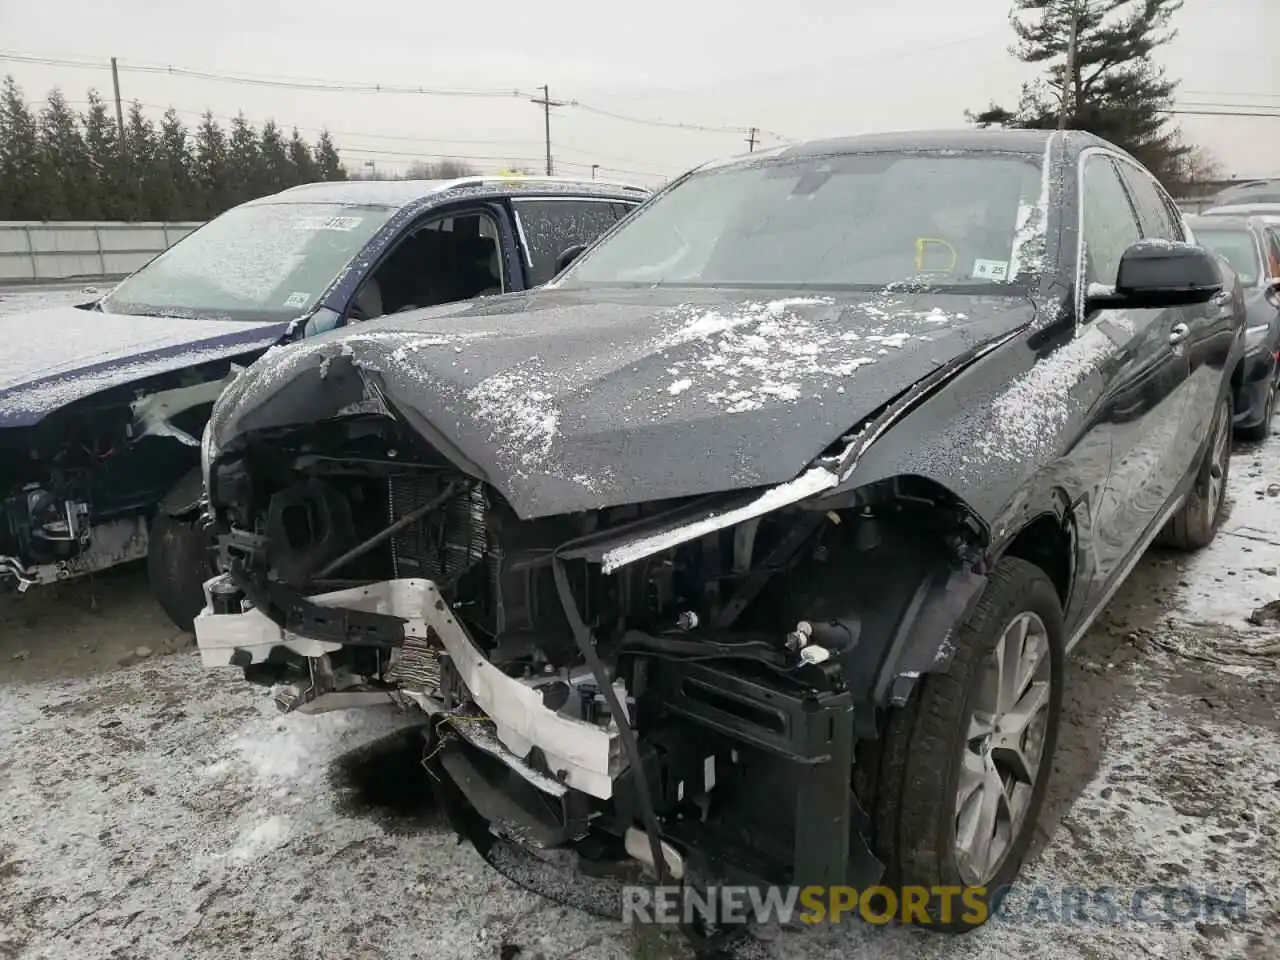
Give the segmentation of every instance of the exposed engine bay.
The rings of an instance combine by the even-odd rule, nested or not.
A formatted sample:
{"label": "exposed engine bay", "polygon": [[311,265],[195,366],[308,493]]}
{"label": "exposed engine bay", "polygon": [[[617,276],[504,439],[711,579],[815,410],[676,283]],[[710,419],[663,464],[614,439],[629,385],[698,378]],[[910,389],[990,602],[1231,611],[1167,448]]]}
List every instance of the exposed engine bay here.
{"label": "exposed engine bay", "polygon": [[68,404],[31,426],[0,429],[0,585],[7,580],[23,592],[31,586],[75,578],[148,555],[148,521],[158,505],[198,463],[199,434],[228,371],[225,363],[96,394]]}
{"label": "exposed engine bay", "polygon": [[[726,875],[742,882],[871,883],[879,876],[851,779],[856,741],[876,738],[881,707],[904,700],[915,677],[937,665],[947,631],[984,582],[970,570],[982,533],[962,508],[929,482],[901,478],[822,501],[827,467],[815,467],[790,498],[714,495],[522,521],[495,488],[468,475],[389,415],[368,413],[252,434],[208,464],[206,485],[224,573],[206,583],[207,607],[195,627],[206,666],[239,665],[248,679],[274,686],[280,709],[314,711],[394,701],[429,713],[427,763],[442,784],[455,827],[501,870],[499,849],[554,849],[573,858],[579,876],[621,876],[641,866],[687,883]],[[844,438],[827,460],[832,468],[870,433]]]}

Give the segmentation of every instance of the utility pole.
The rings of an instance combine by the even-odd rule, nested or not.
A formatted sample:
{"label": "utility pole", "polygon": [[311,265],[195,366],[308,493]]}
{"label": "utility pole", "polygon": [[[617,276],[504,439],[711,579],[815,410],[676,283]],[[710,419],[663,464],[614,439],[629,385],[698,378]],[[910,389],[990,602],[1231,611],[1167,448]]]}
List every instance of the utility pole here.
{"label": "utility pole", "polygon": [[114,94],[114,99],[118,133],[121,149],[123,149],[125,136],[121,96],[118,69],[117,58],[113,56],[110,60]]}
{"label": "utility pole", "polygon": [[1080,13],[1077,0],[1066,0],[1071,18],[1064,73],[1061,107],[1059,121],[1059,130],[1066,130],[1069,116],[1074,116],[1076,109],[1075,97],[1076,85],[1075,79],[1078,41],[1078,33]]}
{"label": "utility pole", "polygon": [[544,96],[540,99],[531,99],[531,102],[544,108],[546,159],[546,176],[553,176],[553,165],[551,145],[550,118],[551,107],[565,106],[565,102],[550,100],[548,84],[541,87]]}
{"label": "utility pole", "polygon": [[754,152],[754,148],[757,142],[759,130],[755,126],[749,129],[747,141],[749,152]]}

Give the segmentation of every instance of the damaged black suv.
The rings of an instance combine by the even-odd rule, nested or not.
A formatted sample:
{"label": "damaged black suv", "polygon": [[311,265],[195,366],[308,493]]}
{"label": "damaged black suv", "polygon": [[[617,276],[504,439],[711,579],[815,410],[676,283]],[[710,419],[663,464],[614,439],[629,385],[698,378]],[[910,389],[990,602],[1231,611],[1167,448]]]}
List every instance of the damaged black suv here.
{"label": "damaged black suv", "polygon": [[[497,868],[553,895],[613,909],[623,879],[640,867],[698,889],[719,883],[1000,887],[1020,869],[1045,792],[1062,705],[1064,658],[1154,539],[1193,549],[1215,536],[1229,465],[1233,378],[1243,352],[1242,299],[1233,274],[1188,239],[1179,211],[1147,171],[1114,146],[1081,132],[974,131],[871,136],[807,144],[704,166],[673,182],[541,290],[395,316],[282,349],[242,373],[216,405],[203,444],[204,481],[223,563],[195,629],[206,666],[238,665],[252,681],[275,684],[280,707],[310,711],[393,702],[426,710],[424,754],[455,827]],[[575,871],[577,882],[541,884],[536,869]]]}

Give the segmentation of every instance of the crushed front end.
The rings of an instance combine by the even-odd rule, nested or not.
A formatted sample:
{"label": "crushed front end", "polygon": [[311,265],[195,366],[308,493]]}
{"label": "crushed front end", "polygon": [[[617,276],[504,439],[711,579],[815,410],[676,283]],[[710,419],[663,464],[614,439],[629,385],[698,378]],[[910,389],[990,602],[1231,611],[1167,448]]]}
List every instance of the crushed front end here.
{"label": "crushed front end", "polygon": [[[799,503],[753,511],[758,492],[615,507],[522,520],[495,487],[459,469],[396,417],[370,410],[305,425],[243,434],[233,450],[206,449],[206,484],[224,572],[206,585],[208,604],[195,627],[205,665],[242,667],[248,679],[273,686],[281,709],[310,711],[393,702],[427,712],[425,758],[456,828],[499,870],[540,891],[611,916],[620,913],[620,883],[648,874],[686,884],[867,884],[879,877],[851,785],[855,710],[846,670],[858,655],[859,625],[833,617],[803,621],[794,614],[842,577],[831,556],[856,547],[865,529]],[[575,883],[538,881],[543,870],[572,871]]]}

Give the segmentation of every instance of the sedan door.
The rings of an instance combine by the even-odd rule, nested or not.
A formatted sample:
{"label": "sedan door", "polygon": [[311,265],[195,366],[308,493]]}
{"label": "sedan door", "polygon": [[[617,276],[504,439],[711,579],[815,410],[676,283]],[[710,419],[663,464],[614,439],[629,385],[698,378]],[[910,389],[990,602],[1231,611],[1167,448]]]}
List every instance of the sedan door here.
{"label": "sedan door", "polygon": [[1091,150],[1082,158],[1082,257],[1077,278],[1084,323],[1097,326],[1117,346],[1117,354],[1105,368],[1109,375],[1098,428],[1111,434],[1111,471],[1095,517],[1093,534],[1094,570],[1086,607],[1103,602],[1158,523],[1163,523],[1167,503],[1186,472],[1180,448],[1184,424],[1188,363],[1185,350],[1180,348],[1182,315],[1179,309],[1086,309],[1089,286],[1113,287],[1124,250],[1142,237],[1139,218],[1111,155]]}
{"label": "sedan door", "polygon": [[[1178,457],[1182,466],[1178,480],[1191,469],[1211,428],[1224,380],[1231,375],[1228,369],[1238,324],[1231,292],[1225,290],[1206,303],[1167,311],[1177,315],[1171,335],[1177,341],[1173,348],[1185,356],[1187,364],[1185,427],[1178,435]],[[1186,239],[1181,218],[1174,213],[1176,206],[1151,175],[1135,163],[1120,161],[1118,166],[1138,212],[1144,239],[1181,242]]]}

